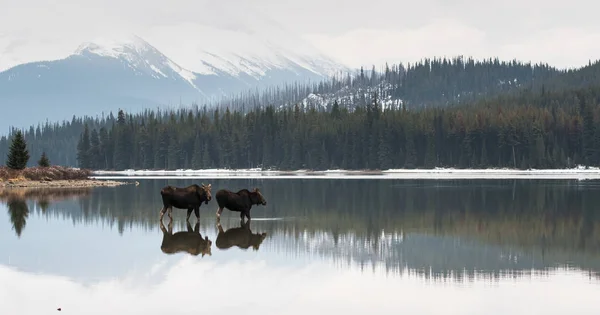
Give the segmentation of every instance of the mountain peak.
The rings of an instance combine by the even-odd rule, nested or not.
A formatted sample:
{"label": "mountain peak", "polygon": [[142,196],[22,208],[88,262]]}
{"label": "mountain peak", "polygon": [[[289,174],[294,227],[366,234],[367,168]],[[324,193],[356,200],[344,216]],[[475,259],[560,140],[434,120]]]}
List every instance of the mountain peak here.
{"label": "mountain peak", "polygon": [[73,54],[82,55],[89,53],[97,55],[117,58],[124,55],[131,54],[142,54],[157,50],[144,40],[136,35],[129,35],[125,36],[103,37],[94,39],[94,40],[82,43]]}
{"label": "mountain peak", "polygon": [[183,68],[164,55],[157,49],[140,37],[136,35],[128,35],[126,36],[108,37],[98,38],[92,41],[82,43],[75,52],[74,55],[85,56],[96,55],[96,56],[113,58],[121,60],[131,68],[150,75],[157,79],[162,78],[167,78],[172,79],[177,76],[188,82],[193,88],[199,90],[193,81],[196,79],[196,75],[192,72]]}

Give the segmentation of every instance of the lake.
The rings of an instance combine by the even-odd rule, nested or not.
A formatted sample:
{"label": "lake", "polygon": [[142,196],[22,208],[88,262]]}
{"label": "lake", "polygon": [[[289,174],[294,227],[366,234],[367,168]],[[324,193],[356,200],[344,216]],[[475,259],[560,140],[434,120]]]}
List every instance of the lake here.
{"label": "lake", "polygon": [[[2,314],[48,314],[57,312],[75,314],[367,314],[600,314],[600,183],[596,181],[554,180],[424,180],[380,179],[181,179],[137,179],[140,185],[47,191],[31,190],[0,194],[0,305]],[[250,224],[241,224],[239,214],[225,210],[218,226],[215,214],[217,207],[215,199],[200,208],[200,223],[192,213],[189,226],[185,221],[186,210],[174,209],[172,225],[167,214],[159,224],[160,189],[167,184],[182,186],[201,182],[213,184],[213,197],[218,189],[259,188],[269,204],[252,208]]]}

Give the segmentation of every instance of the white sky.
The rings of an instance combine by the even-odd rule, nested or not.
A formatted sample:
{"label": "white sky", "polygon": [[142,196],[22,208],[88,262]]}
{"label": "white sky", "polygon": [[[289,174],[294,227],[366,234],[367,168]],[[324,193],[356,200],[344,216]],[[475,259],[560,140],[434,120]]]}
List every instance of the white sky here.
{"label": "white sky", "polygon": [[[581,0],[564,1],[516,0],[495,1],[473,0],[421,0],[417,1],[385,0],[356,1],[306,0],[301,1],[267,0],[228,1],[224,3],[202,0],[175,0],[171,1],[139,0],[0,0],[0,69],[22,62],[59,58],[74,50],[79,43],[114,32],[127,32],[136,33],[147,39],[160,29],[177,29],[178,25],[202,24],[241,31],[252,31],[264,34],[275,27],[266,19],[271,18],[285,28],[306,39],[323,52],[350,66],[416,61],[424,57],[464,55],[479,58],[494,57],[547,62],[558,67],[580,66],[600,56],[600,20],[596,18],[600,2]],[[158,47],[186,47],[177,37],[161,36],[150,42]],[[185,67],[189,60],[174,60]]]}

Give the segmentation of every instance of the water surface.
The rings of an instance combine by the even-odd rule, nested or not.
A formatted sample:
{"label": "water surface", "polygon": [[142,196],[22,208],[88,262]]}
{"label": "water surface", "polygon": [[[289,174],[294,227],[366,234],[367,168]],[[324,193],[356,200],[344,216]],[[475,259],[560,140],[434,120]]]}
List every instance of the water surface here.
{"label": "water surface", "polygon": [[225,210],[218,225],[215,216],[217,207],[214,201],[202,206],[200,222],[192,215],[189,226],[185,221],[186,211],[175,209],[172,224],[167,216],[159,224],[160,188],[168,184],[181,186],[202,182],[194,179],[137,179],[141,185],[71,190],[0,192],[0,301],[5,314],[47,314],[61,307],[68,314],[194,314],[209,312],[224,314],[366,314],[600,314],[600,184],[594,181],[544,180],[474,180],[272,179],[208,179],[203,182],[212,184],[214,193],[221,188],[234,189],[259,187],[268,202],[267,206],[254,206],[250,224],[241,223],[238,214]]}

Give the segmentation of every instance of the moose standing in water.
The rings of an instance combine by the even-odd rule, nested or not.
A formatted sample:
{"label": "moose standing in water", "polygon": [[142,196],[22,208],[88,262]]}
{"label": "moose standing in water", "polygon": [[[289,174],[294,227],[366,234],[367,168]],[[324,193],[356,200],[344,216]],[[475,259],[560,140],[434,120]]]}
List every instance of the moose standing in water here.
{"label": "moose standing in water", "polygon": [[163,207],[160,212],[160,218],[161,222],[164,215],[167,209],[169,210],[168,215],[172,221],[172,208],[174,207],[180,209],[188,209],[186,221],[189,220],[192,210],[193,210],[198,220],[200,219],[199,209],[203,201],[206,205],[212,199],[211,192],[211,184],[206,185],[202,184],[201,186],[195,184],[182,188],[171,186],[167,186],[160,190],[163,203]]}
{"label": "moose standing in water", "polygon": [[216,213],[218,220],[224,208],[237,212],[241,212],[240,217],[243,221],[245,215],[250,221],[250,210],[253,205],[266,205],[267,203],[265,199],[257,187],[251,192],[245,188],[235,193],[225,189],[219,190],[216,194],[216,200],[218,204],[218,209]]}

